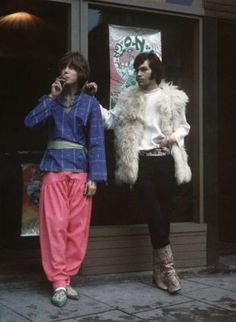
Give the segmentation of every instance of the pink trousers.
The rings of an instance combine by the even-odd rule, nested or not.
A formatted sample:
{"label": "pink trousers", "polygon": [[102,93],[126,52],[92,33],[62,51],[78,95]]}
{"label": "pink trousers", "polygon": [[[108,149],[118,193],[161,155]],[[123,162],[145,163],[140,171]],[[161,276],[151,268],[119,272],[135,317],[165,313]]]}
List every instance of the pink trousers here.
{"label": "pink trousers", "polygon": [[58,173],[50,172],[45,175],[43,181],[40,198],[40,241],[42,264],[48,280],[52,282],[54,288],[62,287],[70,284],[70,277],[77,274],[86,253],[91,215],[92,203],[92,198],[84,196],[84,189],[87,177],[87,173],[75,173],[66,171]]}

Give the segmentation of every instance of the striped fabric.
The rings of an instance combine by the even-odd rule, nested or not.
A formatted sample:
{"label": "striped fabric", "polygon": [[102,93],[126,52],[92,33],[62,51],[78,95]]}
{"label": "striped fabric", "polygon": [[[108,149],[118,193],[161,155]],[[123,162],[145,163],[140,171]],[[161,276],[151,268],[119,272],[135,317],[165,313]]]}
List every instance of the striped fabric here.
{"label": "striped fabric", "polygon": [[86,148],[84,149],[46,149],[39,168],[43,171],[57,172],[61,171],[84,172],[88,172],[88,180],[99,181],[106,181],[107,177],[104,142],[104,131],[99,104],[95,98],[82,92],[76,95],[70,109],[65,108],[63,93],[53,101],[46,95],[40,98],[39,103],[26,117],[24,122],[26,126],[31,128],[40,123],[46,121],[48,128],[48,141],[66,141],[82,145]]}

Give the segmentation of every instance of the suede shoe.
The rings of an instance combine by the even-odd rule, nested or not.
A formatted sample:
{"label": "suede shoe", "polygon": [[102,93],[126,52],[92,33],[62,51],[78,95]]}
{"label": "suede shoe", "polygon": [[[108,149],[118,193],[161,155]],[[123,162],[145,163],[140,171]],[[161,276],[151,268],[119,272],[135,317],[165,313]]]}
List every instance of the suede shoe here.
{"label": "suede shoe", "polygon": [[68,298],[76,300],[79,300],[79,295],[77,291],[69,285],[67,285],[66,288],[66,294]]}
{"label": "suede shoe", "polygon": [[67,299],[66,290],[64,289],[58,289],[58,290],[56,289],[53,294],[52,299],[51,297],[51,302],[56,306],[61,307],[65,305],[67,301]]}

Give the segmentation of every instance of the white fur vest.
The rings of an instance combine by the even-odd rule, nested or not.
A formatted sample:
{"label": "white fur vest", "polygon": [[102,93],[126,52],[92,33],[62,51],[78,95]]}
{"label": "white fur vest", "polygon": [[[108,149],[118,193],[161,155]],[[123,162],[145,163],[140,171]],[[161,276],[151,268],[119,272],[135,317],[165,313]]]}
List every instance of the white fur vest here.
{"label": "white fur vest", "polygon": [[[138,152],[139,145],[141,141],[144,125],[144,111],[145,107],[144,102],[144,98],[142,93],[137,86],[130,87],[119,96],[119,99],[115,107],[116,113],[116,117],[114,129],[115,139],[116,163],[116,170],[115,174],[117,182],[124,183],[133,184],[136,182],[138,174],[138,161],[139,157]],[[186,94],[171,84],[163,82],[159,85],[162,91],[160,98],[156,103],[156,107],[160,113],[161,123],[160,127],[164,135],[169,135],[176,130],[181,122],[181,115],[185,112],[185,108],[188,98]],[[174,159],[175,165],[175,175],[177,184],[188,182],[191,180],[191,171],[187,161],[188,157],[184,147],[180,147],[176,144],[172,144],[171,153]]]}

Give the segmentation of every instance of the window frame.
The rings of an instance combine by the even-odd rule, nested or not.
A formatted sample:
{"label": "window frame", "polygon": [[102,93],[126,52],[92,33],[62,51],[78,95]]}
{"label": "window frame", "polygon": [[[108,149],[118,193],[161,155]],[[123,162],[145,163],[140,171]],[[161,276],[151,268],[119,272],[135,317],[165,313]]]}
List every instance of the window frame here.
{"label": "window frame", "polygon": [[[193,117],[195,124],[194,142],[193,147],[194,167],[191,171],[194,173],[193,190],[193,194],[194,200],[197,200],[194,208],[193,219],[194,222],[203,223],[205,222],[204,213],[204,159],[203,136],[203,17],[202,19],[203,11],[202,7],[189,9],[187,15],[185,8],[181,6],[177,6],[178,10],[172,5],[169,7],[162,5],[159,2],[155,4],[153,0],[148,3],[142,0],[130,2],[128,6],[126,2],[122,0],[116,1],[100,1],[78,0],[48,0],[57,2],[66,3],[71,5],[71,13],[69,30],[70,34],[69,37],[70,41],[69,48],[72,50],[78,50],[86,57],[88,57],[88,15],[89,5],[96,4],[96,5],[120,8],[136,11],[148,12],[166,15],[178,16],[194,20],[195,24],[194,37],[194,59],[193,63],[194,67],[194,73],[193,77],[194,81],[194,96],[193,107],[194,105]],[[175,12],[166,11],[167,9],[176,10]]]}

